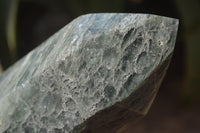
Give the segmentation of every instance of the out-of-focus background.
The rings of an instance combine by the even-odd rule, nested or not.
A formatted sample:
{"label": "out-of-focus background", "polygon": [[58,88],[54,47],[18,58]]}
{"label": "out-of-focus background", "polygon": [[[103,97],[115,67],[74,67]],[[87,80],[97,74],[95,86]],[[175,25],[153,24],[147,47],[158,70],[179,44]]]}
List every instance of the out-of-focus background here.
{"label": "out-of-focus background", "polygon": [[180,20],[179,30],[173,58],[167,74],[165,78],[158,94],[147,116],[136,124],[129,124],[121,133],[200,133],[200,49],[200,0],[56,0],[0,0],[0,74],[13,63],[25,55],[34,48],[36,47],[58,30],[78,16],[88,13],[107,12],[142,13],[148,13],[177,18]]}

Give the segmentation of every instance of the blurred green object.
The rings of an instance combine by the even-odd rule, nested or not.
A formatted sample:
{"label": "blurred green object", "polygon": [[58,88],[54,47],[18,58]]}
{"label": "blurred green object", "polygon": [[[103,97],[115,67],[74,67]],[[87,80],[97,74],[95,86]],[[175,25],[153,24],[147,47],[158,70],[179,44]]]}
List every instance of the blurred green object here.
{"label": "blurred green object", "polygon": [[200,58],[199,60],[200,52],[200,43],[199,45],[200,39],[200,4],[199,0],[176,0],[176,3],[180,14],[182,19],[183,29],[182,38],[184,39],[185,49],[185,60],[186,58],[183,86],[184,90],[183,95],[183,102],[187,104],[193,102],[197,96],[199,92],[200,86]]}
{"label": "blurred green object", "polygon": [[1,0],[0,3],[0,57],[2,65],[2,66],[4,69],[6,68],[13,63],[17,58],[17,51],[16,34],[16,28],[17,12],[19,1],[20,0]]}
{"label": "blurred green object", "polygon": [[7,34],[7,40],[10,53],[11,57],[11,59],[15,60],[17,57],[17,44],[16,33],[17,35],[16,28],[17,16],[18,8],[19,0],[11,0],[10,7],[8,13],[7,24],[6,28]]}

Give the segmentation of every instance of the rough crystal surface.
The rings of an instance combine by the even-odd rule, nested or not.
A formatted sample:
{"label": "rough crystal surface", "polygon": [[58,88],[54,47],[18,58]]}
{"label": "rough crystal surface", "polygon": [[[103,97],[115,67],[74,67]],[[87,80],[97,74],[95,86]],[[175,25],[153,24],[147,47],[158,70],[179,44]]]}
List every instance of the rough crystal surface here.
{"label": "rough crystal surface", "polygon": [[74,20],[59,31],[42,44],[19,61],[2,74],[0,78],[0,133],[55,133],[100,132],[109,133],[114,132],[127,123],[133,120],[136,120],[146,114],[155,96],[169,63],[174,47],[178,25],[178,20],[170,18],[146,14],[118,14],[113,13],[109,14],[90,14],[81,16]]}

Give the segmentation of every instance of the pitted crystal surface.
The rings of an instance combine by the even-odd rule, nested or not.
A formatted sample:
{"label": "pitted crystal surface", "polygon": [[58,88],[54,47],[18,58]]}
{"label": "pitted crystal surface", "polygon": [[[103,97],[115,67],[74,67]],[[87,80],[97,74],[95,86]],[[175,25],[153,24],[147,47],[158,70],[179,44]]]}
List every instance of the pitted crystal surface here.
{"label": "pitted crystal surface", "polygon": [[103,14],[90,14],[81,16],[71,22],[11,67],[0,76],[0,133],[78,133],[83,132],[102,133],[110,133],[116,131],[130,121],[134,121],[140,118],[146,114],[154,98],[166,71],[174,48],[178,25],[178,20],[170,18],[147,14],[136,14],[107,13]]}

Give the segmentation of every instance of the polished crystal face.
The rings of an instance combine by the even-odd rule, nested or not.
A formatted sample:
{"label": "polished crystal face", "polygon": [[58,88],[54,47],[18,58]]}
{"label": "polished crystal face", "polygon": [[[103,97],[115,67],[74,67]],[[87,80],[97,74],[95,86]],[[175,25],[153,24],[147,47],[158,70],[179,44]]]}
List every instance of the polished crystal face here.
{"label": "polished crystal face", "polygon": [[178,25],[178,20],[170,18],[146,14],[138,14],[105,13],[101,14],[90,14],[81,16],[71,22],[7,70],[0,78],[0,133],[55,133],[100,132],[109,133],[115,131],[127,123],[138,119],[146,114],[154,98],[168,66],[174,48]]}

